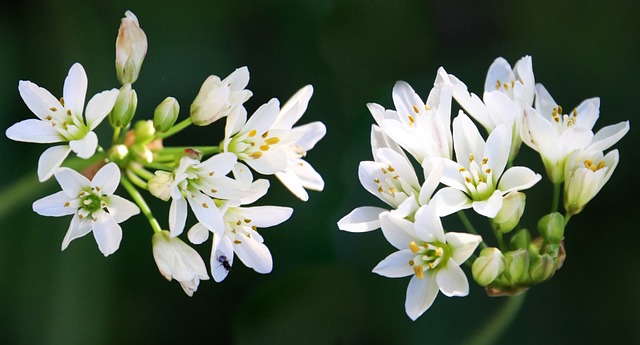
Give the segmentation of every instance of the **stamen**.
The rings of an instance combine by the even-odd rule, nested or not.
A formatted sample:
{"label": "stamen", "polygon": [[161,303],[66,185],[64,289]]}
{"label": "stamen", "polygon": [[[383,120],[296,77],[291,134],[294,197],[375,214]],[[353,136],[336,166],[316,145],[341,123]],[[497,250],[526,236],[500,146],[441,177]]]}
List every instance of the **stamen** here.
{"label": "stamen", "polygon": [[597,170],[601,169],[605,167],[605,163],[604,161],[600,161],[597,166]]}
{"label": "stamen", "polygon": [[217,191],[218,190],[214,189],[209,190],[212,192],[210,193],[217,193]]}
{"label": "stamen", "polygon": [[496,84],[495,86],[496,90],[500,89],[502,83],[501,83],[499,79],[498,81],[497,79]]}
{"label": "stamen", "polygon": [[469,156],[469,161],[472,162],[474,161],[474,156],[471,152]]}
{"label": "stamen", "polygon": [[57,111],[57,108],[53,107],[51,107],[50,110],[54,112]]}
{"label": "stamen", "polygon": [[413,259],[409,261],[409,265],[412,266],[414,266],[415,262]]}
{"label": "stamen", "polygon": [[279,143],[280,139],[277,137],[272,137],[265,140],[265,143],[269,145],[274,145],[278,143]]}
{"label": "stamen", "polygon": [[484,159],[483,157],[482,164],[487,164],[488,160],[489,159],[485,157]]}
{"label": "stamen", "polygon": [[249,154],[249,158],[250,157],[254,159],[258,159],[262,156],[262,152],[258,151],[256,151]]}
{"label": "stamen", "polygon": [[257,131],[254,129],[250,131],[248,135],[250,137],[252,137],[256,135]]}
{"label": "stamen", "polygon": [[389,170],[387,171],[393,172],[396,170],[391,166],[389,165],[387,169]]}
{"label": "stamen", "polygon": [[441,257],[442,256],[444,251],[443,251],[442,247],[437,247],[435,250],[435,254],[437,257]]}
{"label": "stamen", "polygon": [[215,172],[216,171],[211,171],[210,173],[209,171],[209,176],[213,176]]}
{"label": "stamen", "polygon": [[409,247],[411,251],[415,254],[416,253],[420,250],[419,246],[413,241],[412,240],[409,244]]}
{"label": "stamen", "polygon": [[261,145],[260,148],[261,151],[268,151],[269,149],[269,145]]}
{"label": "stamen", "polygon": [[415,113],[419,113],[419,109],[414,105],[415,106],[412,106]]}
{"label": "stamen", "polygon": [[266,138],[268,135],[268,131],[265,131],[261,136],[262,138]]}
{"label": "stamen", "polygon": [[234,240],[233,243],[236,244],[241,244],[242,242],[238,240]]}
{"label": "stamen", "polygon": [[202,207],[205,208],[209,208],[207,204],[208,203],[202,203]]}
{"label": "stamen", "polygon": [[379,182],[381,181],[377,178],[374,178],[374,182],[377,184],[381,183]]}
{"label": "stamen", "polygon": [[251,221],[251,219],[244,219],[245,224],[246,223],[250,223]]}
{"label": "stamen", "polygon": [[242,221],[240,220],[239,219],[236,223],[236,225],[240,226],[241,224],[242,226]]}
{"label": "stamen", "polygon": [[67,110],[67,115],[69,116],[73,115],[72,114],[70,110]]}
{"label": "stamen", "polygon": [[424,275],[424,270],[423,272],[422,266],[413,266],[415,274],[418,279],[423,279]]}

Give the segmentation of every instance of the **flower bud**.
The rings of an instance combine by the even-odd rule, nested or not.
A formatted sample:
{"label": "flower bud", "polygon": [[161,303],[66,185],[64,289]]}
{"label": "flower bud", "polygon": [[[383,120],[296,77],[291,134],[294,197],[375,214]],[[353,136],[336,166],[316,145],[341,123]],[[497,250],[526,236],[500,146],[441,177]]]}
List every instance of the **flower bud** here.
{"label": "flower bud", "polygon": [[136,111],[138,101],[136,92],[131,88],[131,84],[127,83],[121,87],[114,106],[112,110],[109,114],[109,121],[113,127],[127,127],[134,116]]}
{"label": "flower bud", "polygon": [[502,207],[496,216],[491,221],[494,229],[503,233],[507,233],[514,229],[518,224],[525,208],[525,203],[526,197],[524,193],[518,192],[511,192],[503,197],[503,202]]}
{"label": "flower bud", "polygon": [[548,242],[553,244],[557,244],[563,239],[565,226],[564,222],[564,218],[559,212],[556,212],[546,215],[539,220],[538,225],[538,230],[541,236]]}
{"label": "flower bud", "polygon": [[516,249],[526,249],[528,248],[530,243],[531,243],[531,237],[530,232],[526,229],[521,229],[512,237],[510,242],[511,248]]}
{"label": "flower bud", "polygon": [[125,16],[121,21],[116,42],[116,70],[118,79],[122,85],[129,83],[133,83],[137,80],[140,70],[142,64],[146,54],[148,45],[146,36],[144,32],[140,27],[136,16],[131,11],[126,11]]}
{"label": "flower bud", "polygon": [[568,214],[573,215],[580,213],[586,205],[602,188],[610,178],[618,163],[619,159],[619,154],[617,150],[613,150],[605,155],[600,151],[589,152],[577,151],[569,156],[565,170],[564,201],[564,207]]}
{"label": "flower bud", "polygon": [[111,148],[108,153],[108,155],[109,161],[114,162],[119,166],[121,167],[125,167],[126,165],[127,160],[129,152],[129,151],[126,145],[120,144],[121,145],[116,145]]}
{"label": "flower bud", "polygon": [[185,292],[188,296],[192,296],[198,287],[200,280],[208,280],[209,278],[204,261],[196,251],[177,237],[171,239],[169,231],[164,230],[155,233],[152,238],[153,256],[160,272],[166,279],[170,281],[174,279],[178,281]]}
{"label": "flower bud", "polygon": [[155,172],[155,176],[150,179],[147,184],[148,191],[154,196],[164,201],[168,201],[171,196],[171,187],[174,180],[173,174],[168,172],[159,170]]}
{"label": "flower bud", "polygon": [[142,121],[137,121],[134,126],[134,131],[135,137],[134,142],[138,144],[145,144],[149,142],[154,137],[155,133],[155,129],[152,120],[144,120]]}
{"label": "flower bud", "polygon": [[551,256],[547,254],[536,256],[533,259],[529,268],[529,272],[533,283],[538,283],[550,278],[555,271],[555,263]]}
{"label": "flower bud", "polygon": [[504,273],[509,281],[513,284],[518,284],[523,283],[527,281],[529,277],[529,267],[530,257],[528,252],[524,249],[518,249],[518,250],[505,253],[504,255],[505,259],[505,269]]}
{"label": "flower bud", "polygon": [[502,274],[505,268],[505,260],[501,251],[496,248],[485,248],[480,252],[480,256],[473,262],[472,269],[473,277],[480,286],[486,286],[493,282],[496,278]]}
{"label": "flower bud", "polygon": [[178,103],[176,99],[172,97],[168,97],[155,108],[153,122],[155,130],[160,133],[165,132],[171,129],[177,119],[179,112],[180,108]]}
{"label": "flower bud", "polygon": [[193,124],[200,126],[204,126],[209,124],[236,111],[246,112],[242,104],[248,100],[252,95],[251,91],[244,89],[248,83],[249,79],[249,73],[247,67],[237,69],[226,78],[222,80],[217,76],[212,75],[207,78],[203,84],[198,94],[191,105],[190,110],[190,116]]}

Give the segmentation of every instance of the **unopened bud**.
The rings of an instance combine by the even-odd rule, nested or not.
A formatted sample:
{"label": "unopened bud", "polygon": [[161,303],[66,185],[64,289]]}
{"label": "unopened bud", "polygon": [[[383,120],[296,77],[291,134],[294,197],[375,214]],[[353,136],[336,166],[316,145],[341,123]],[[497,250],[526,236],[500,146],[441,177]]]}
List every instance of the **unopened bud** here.
{"label": "unopened bud", "polygon": [[155,134],[155,129],[153,125],[153,120],[142,120],[144,121],[139,121],[135,123],[134,128],[135,139],[135,143],[140,143],[145,144],[149,142],[153,138]]}
{"label": "unopened bud", "polygon": [[190,110],[190,116],[193,124],[200,126],[205,126],[236,111],[246,112],[242,104],[249,99],[252,95],[251,91],[244,89],[247,85],[249,80],[249,72],[247,68],[243,67],[236,70],[223,80],[216,76],[212,75],[207,78],[203,84],[198,94],[191,105]]}
{"label": "unopened bud", "polygon": [[543,281],[551,277],[555,270],[555,263],[551,256],[546,254],[533,257],[529,270],[531,278],[533,283],[538,283]]}
{"label": "unopened bud", "polygon": [[518,250],[505,253],[505,269],[504,273],[508,279],[512,284],[518,284],[523,283],[527,281],[529,277],[529,267],[530,257],[528,251],[523,249],[518,249]]}
{"label": "unopened bud", "polygon": [[150,193],[156,197],[164,201],[168,201],[171,196],[171,186],[174,180],[173,174],[168,172],[162,171],[156,171],[155,176],[151,178],[148,182],[147,186]]}
{"label": "unopened bud", "polygon": [[179,112],[180,108],[178,103],[176,99],[172,97],[168,97],[157,106],[154,112],[153,124],[156,131],[161,133],[167,131],[171,129],[177,119]]}
{"label": "unopened bud", "polygon": [[485,248],[480,252],[480,256],[473,262],[472,269],[473,277],[480,286],[486,286],[492,283],[496,278],[502,274],[505,268],[505,260],[501,251],[496,248]]}
{"label": "unopened bud", "polygon": [[546,215],[539,220],[538,225],[538,230],[541,236],[548,242],[554,244],[558,244],[563,239],[564,235],[564,218],[559,212],[555,212],[550,214]]}
{"label": "unopened bud", "polygon": [[144,32],[140,27],[136,16],[131,11],[126,11],[125,16],[121,21],[116,42],[116,70],[118,79],[122,85],[129,83],[133,83],[137,80],[140,70],[142,64],[146,54],[148,45],[146,36]]}
{"label": "unopened bud", "polygon": [[491,221],[494,229],[503,233],[507,233],[514,229],[518,224],[523,213],[524,213],[526,197],[524,193],[518,192],[511,192],[503,197],[503,202],[502,207],[496,216]]}
{"label": "unopened bud", "polygon": [[119,127],[123,128],[128,126],[135,114],[138,101],[136,92],[132,88],[130,82],[121,87],[114,106],[109,115],[109,121],[113,127]]}
{"label": "unopened bud", "polygon": [[531,237],[530,232],[526,229],[521,229],[512,237],[510,242],[511,246],[514,250],[517,249],[526,249],[528,248],[530,243],[531,243]]}

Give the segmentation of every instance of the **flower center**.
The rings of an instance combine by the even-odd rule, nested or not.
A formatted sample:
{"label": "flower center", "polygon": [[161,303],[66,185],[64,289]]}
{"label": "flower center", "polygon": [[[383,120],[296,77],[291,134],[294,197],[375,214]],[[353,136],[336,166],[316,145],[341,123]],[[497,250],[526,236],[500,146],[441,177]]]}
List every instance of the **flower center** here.
{"label": "flower center", "polygon": [[429,243],[423,242],[419,244],[413,241],[409,245],[410,250],[416,255],[413,259],[409,261],[409,265],[412,266],[416,276],[421,280],[424,276],[424,272],[428,270],[435,270],[445,265],[450,255],[450,248],[445,244],[436,242],[434,243]]}
{"label": "flower center", "polygon": [[[82,121],[72,114],[70,110],[64,108],[60,109],[54,107],[50,107],[51,114],[45,117],[44,121],[48,122],[54,128],[68,141],[82,139],[89,131]],[[61,101],[62,105],[64,105],[62,98]]]}
{"label": "flower center", "polygon": [[554,121],[551,123],[554,123],[557,129],[561,132],[575,125],[577,120],[578,113],[575,107],[571,113],[572,114],[562,114],[562,106],[558,105],[553,108],[551,116]]}
{"label": "flower center", "polygon": [[589,159],[588,159],[583,162],[583,163],[586,168],[589,169],[594,172],[601,169],[605,167],[605,162],[603,161],[601,161],[597,164],[593,164],[593,161]]}
{"label": "flower center", "polygon": [[235,244],[239,244],[242,243],[242,237],[245,236],[250,239],[251,235],[250,230],[257,231],[257,227],[252,224],[252,220],[248,218],[242,216],[242,214],[236,214],[232,212],[227,211],[224,217],[226,224],[226,231]]}
{"label": "flower center", "polygon": [[106,201],[103,198],[99,187],[95,187],[90,191],[84,191],[80,192],[79,197],[81,204],[81,210],[80,215],[83,217],[90,216],[96,211],[104,209],[107,205]]}
{"label": "flower center", "polygon": [[485,200],[491,196],[495,190],[493,178],[492,170],[488,164],[489,162],[487,157],[483,158],[480,165],[475,160],[472,153],[469,158],[470,162],[469,169],[462,167],[459,170],[464,179],[465,186],[466,186],[472,199],[475,201]]}
{"label": "flower center", "polygon": [[228,147],[228,151],[236,153],[240,159],[245,159],[249,158],[254,159],[258,159],[262,157],[263,153],[271,149],[271,147],[277,145],[282,140],[277,136],[270,136],[269,131],[266,131],[259,135],[255,129],[253,129],[246,134],[232,139]]}
{"label": "flower center", "polygon": [[374,183],[378,186],[377,191],[380,195],[380,198],[393,205],[398,205],[404,201],[410,194],[418,195],[420,192],[413,190],[405,180],[396,173],[396,169],[389,165],[385,166],[381,164],[380,167],[380,174],[375,174],[373,179]]}

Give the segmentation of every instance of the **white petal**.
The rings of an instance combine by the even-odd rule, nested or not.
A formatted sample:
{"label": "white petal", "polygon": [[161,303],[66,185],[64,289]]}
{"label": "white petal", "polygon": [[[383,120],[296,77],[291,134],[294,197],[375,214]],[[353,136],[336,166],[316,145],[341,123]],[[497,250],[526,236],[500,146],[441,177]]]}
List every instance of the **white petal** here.
{"label": "white petal", "polygon": [[86,123],[90,130],[92,130],[98,126],[106,116],[110,113],[113,108],[119,93],[118,89],[113,89],[104,91],[93,96],[87,105],[85,115],[86,119]]}
{"label": "white petal", "polygon": [[[576,126],[588,129],[592,129],[595,123],[599,116],[600,99],[596,97],[594,98],[588,99],[582,102],[579,106],[575,108],[576,120],[575,124]],[[573,111],[572,113],[569,115],[573,115]]]}
{"label": "white petal", "polygon": [[420,279],[415,276],[412,277],[407,289],[405,304],[405,310],[408,316],[414,321],[426,311],[432,304],[438,294],[439,288],[435,278],[431,272],[427,271],[423,279]]}
{"label": "white petal", "polygon": [[394,86],[392,93],[393,102],[398,113],[406,117],[406,116],[416,114],[413,107],[417,107],[419,110],[423,108],[425,104],[409,84],[403,81],[398,81]]}
{"label": "white petal", "polygon": [[426,176],[425,181],[421,187],[419,197],[419,201],[421,205],[427,204],[430,200],[433,193],[440,183],[441,178],[444,170],[444,166],[445,162],[444,159],[434,158],[432,159],[425,159],[422,164],[425,176]]}
{"label": "white petal", "polygon": [[61,250],[65,250],[73,239],[79,238],[85,235],[91,231],[92,221],[88,218],[80,219],[78,214],[76,212],[73,217],[67,232],[66,233],[62,243]]}
{"label": "white petal", "polygon": [[374,230],[380,228],[380,222],[379,217],[382,212],[386,211],[384,208],[365,206],[363,207],[359,207],[355,209],[350,213],[339,220],[337,224],[340,230],[352,232],[365,232]]}
{"label": "white petal", "polygon": [[23,142],[42,143],[53,143],[66,141],[64,137],[49,123],[36,119],[27,119],[13,125],[6,130],[6,136],[10,139]]}
{"label": "white petal", "polygon": [[276,172],[275,175],[287,189],[291,192],[302,201],[308,201],[309,197],[308,194],[304,188],[301,181],[295,173],[291,171],[285,171],[283,172]]}
{"label": "white petal", "polygon": [[437,284],[441,292],[448,297],[457,296],[467,296],[469,292],[469,285],[466,276],[455,260],[449,259],[446,267],[442,268],[435,273]]}
{"label": "white petal", "polygon": [[183,232],[186,221],[187,215],[187,201],[183,198],[173,198],[171,204],[169,212],[169,226],[171,234],[171,237],[175,237],[179,235]]}
{"label": "white petal", "polygon": [[43,119],[52,114],[51,108],[54,108],[58,110],[64,111],[63,107],[56,98],[48,91],[29,81],[20,81],[18,89],[21,96],[27,106],[38,118]]}
{"label": "white petal", "polygon": [[528,106],[525,110],[520,134],[524,143],[541,154],[542,156],[555,162],[560,158],[561,153],[558,149],[559,136],[556,130],[550,122],[542,116],[539,112]]}
{"label": "white petal", "polygon": [[380,220],[381,228],[386,239],[395,247],[400,250],[409,248],[409,242],[415,241],[416,236],[413,223],[405,219],[394,217],[390,212],[383,212],[380,216]]}
{"label": "white petal", "polygon": [[441,177],[440,182],[450,187],[452,187],[461,191],[467,191],[467,189],[464,176],[461,173],[461,169],[467,169],[462,165],[454,161],[445,158]]}
{"label": "white petal", "polygon": [[241,90],[245,88],[248,84],[250,77],[249,71],[247,67],[243,65],[243,67],[238,68],[233,72],[226,77],[223,81],[224,83],[229,85],[232,90]]}
{"label": "white petal", "polygon": [[402,250],[392,253],[379,263],[373,270],[374,273],[390,278],[395,278],[408,276],[414,274],[414,271],[412,267],[409,263],[416,255],[409,249]]}
{"label": "white petal", "polygon": [[434,207],[439,217],[443,217],[461,210],[472,207],[472,202],[466,194],[459,190],[451,187],[446,187],[441,189],[434,195],[429,204],[430,206]]}
{"label": "white petal", "polygon": [[489,218],[494,218],[502,207],[502,192],[496,189],[489,199],[484,200],[480,201],[474,201],[472,204],[473,209],[479,214],[485,216]]}
{"label": "white petal", "polygon": [[303,125],[293,128],[290,132],[300,135],[300,139],[296,140],[296,145],[300,146],[303,150],[308,151],[312,149],[316,144],[319,141],[326,135],[326,126],[322,122],[316,121]]}
{"label": "white petal", "polygon": [[313,93],[313,85],[306,85],[306,86],[297,91],[282,107],[273,126],[274,129],[291,129],[294,124],[299,120],[306,110],[310,99]]}
{"label": "white petal", "polygon": [[110,214],[114,219],[118,223],[124,222],[132,216],[139,214],[140,210],[137,205],[130,201],[117,195],[112,195],[107,198],[107,208]]}
{"label": "white petal", "polygon": [[288,163],[286,153],[282,150],[270,150],[263,153],[261,157],[257,159],[250,158],[245,161],[251,168],[260,173],[264,175],[271,175],[280,172],[284,171],[287,167]]}
{"label": "white petal", "polygon": [[55,174],[56,179],[67,196],[71,198],[77,198],[81,191],[82,191],[90,186],[90,181],[85,177],[74,170],[64,167],[57,170]]}
{"label": "white petal", "polygon": [[54,194],[45,197],[35,201],[32,206],[33,211],[43,216],[55,216],[55,217],[73,214],[78,210],[74,207],[66,206],[71,199],[63,192],[65,191],[61,191]]}
{"label": "white petal", "polygon": [[217,232],[222,232],[225,228],[222,216],[214,201],[209,197],[195,190],[189,190],[187,200],[198,220],[203,225],[212,231]]}
{"label": "white petal", "polygon": [[515,79],[513,72],[509,63],[502,57],[497,57],[494,61],[489,67],[485,81],[484,89],[486,93],[487,92],[494,91],[501,86],[497,86],[498,81],[501,84],[507,83]]}
{"label": "white petal", "polygon": [[397,120],[391,120],[387,119],[380,123],[380,126],[389,137],[413,156],[418,162],[422,162],[424,160],[425,156],[423,144],[415,131],[407,127]]}
{"label": "white petal", "polygon": [[536,93],[535,102],[535,107],[536,111],[540,113],[546,119],[550,120],[553,108],[558,106],[550,94],[542,84],[538,83],[536,86],[535,95]]}
{"label": "white petal", "polygon": [[220,282],[224,280],[230,271],[224,266],[226,265],[232,267],[234,258],[233,245],[230,238],[225,235],[214,235],[210,261],[211,273],[216,282]]}
{"label": "white petal", "polygon": [[120,180],[121,173],[119,168],[117,164],[110,162],[102,167],[96,174],[91,182],[91,187],[99,187],[103,195],[112,195],[116,190],[119,184]]}
{"label": "white petal", "polygon": [[259,107],[249,119],[243,128],[242,132],[248,132],[255,129],[260,135],[266,131],[271,128],[278,114],[279,110],[279,101],[274,98],[268,102]]}
{"label": "white petal", "polygon": [[592,140],[592,144],[588,148],[589,151],[603,151],[614,145],[616,143],[629,131],[629,122],[625,121],[614,125],[607,126],[598,131],[594,136]]}
{"label": "white petal", "polygon": [[593,138],[593,134],[590,129],[588,129],[577,127],[572,127],[561,133],[559,140],[560,140],[565,149],[567,154],[571,152],[576,149],[581,149],[587,147],[591,143]]}
{"label": "white petal", "polygon": [[67,145],[60,145],[51,147],[44,151],[40,157],[38,163],[38,176],[40,183],[48,180],[61,165],[71,151],[71,148]]}
{"label": "white petal", "polygon": [[453,127],[454,147],[457,162],[466,168],[469,168],[469,161],[470,155],[473,155],[475,159],[481,159],[483,154],[485,143],[477,128],[470,118],[461,111],[460,111],[458,116],[453,121]]}
{"label": "white petal", "polygon": [[455,260],[456,262],[461,264],[465,262],[473,253],[479,244],[482,240],[482,237],[478,235],[466,233],[449,232],[445,234],[446,242],[452,250],[452,254],[451,258]]}
{"label": "white petal", "polygon": [[105,257],[115,252],[119,247],[122,237],[122,229],[112,217],[106,213],[101,213],[93,223],[93,234],[100,250]]}
{"label": "white petal", "polygon": [[503,195],[511,191],[518,191],[527,189],[531,187],[537,183],[541,179],[541,175],[536,173],[529,168],[517,166],[518,167],[512,167],[505,171],[500,180],[498,185],[498,189],[502,192]]}
{"label": "white petal", "polygon": [[389,148],[382,148],[377,151],[376,155],[381,163],[389,164],[393,167],[397,175],[401,177],[410,184],[413,188],[419,189],[420,187],[416,173],[413,167],[406,157]]}
{"label": "white petal", "polygon": [[512,131],[512,124],[501,124],[495,128],[488,138],[484,150],[483,157],[488,158],[488,165],[492,168],[493,184],[495,186],[497,179],[501,176],[503,172],[509,157],[511,145]]}
{"label": "white petal", "polygon": [[237,157],[234,153],[224,152],[215,155],[199,164],[195,165],[195,168],[214,177],[218,177],[227,175],[234,167],[237,161]]}
{"label": "white petal", "polygon": [[196,244],[196,245],[204,243],[209,237],[209,235],[210,231],[200,223],[196,223],[196,224],[192,226],[188,232],[188,239],[189,239],[191,243]]}
{"label": "white petal", "polygon": [[270,206],[258,206],[254,207],[248,207],[240,208],[242,215],[251,220],[252,224],[260,228],[265,228],[277,225],[289,219],[292,215],[293,209],[288,207]]}
{"label": "white petal", "polygon": [[69,109],[75,117],[82,119],[82,117],[88,81],[86,74],[83,68],[79,63],[75,63],[70,69],[64,83],[63,95],[65,104],[65,108]]}
{"label": "white petal", "polygon": [[446,241],[441,221],[436,212],[437,210],[433,207],[428,205],[424,205],[416,212],[414,226],[417,237],[423,241],[428,243],[437,241],[443,243],[447,242]]}
{"label": "white petal", "polygon": [[273,265],[272,257],[267,247],[262,243],[260,243],[252,238],[245,237],[240,239],[239,235],[234,242],[234,250],[240,259],[247,267],[252,268],[259,273],[265,274],[271,272]]}
{"label": "white petal", "polygon": [[485,105],[479,97],[475,94],[469,93],[465,84],[453,75],[449,75],[449,78],[454,86],[453,96],[465,111],[483,126],[488,130],[496,127],[492,120]]}
{"label": "white petal", "polygon": [[70,140],[69,144],[71,148],[76,154],[79,158],[87,159],[92,157],[96,150],[98,145],[98,140],[97,136],[94,132],[90,131],[83,138],[79,140]]}

